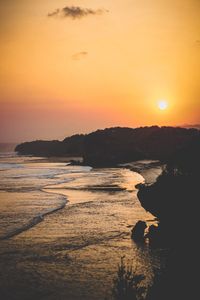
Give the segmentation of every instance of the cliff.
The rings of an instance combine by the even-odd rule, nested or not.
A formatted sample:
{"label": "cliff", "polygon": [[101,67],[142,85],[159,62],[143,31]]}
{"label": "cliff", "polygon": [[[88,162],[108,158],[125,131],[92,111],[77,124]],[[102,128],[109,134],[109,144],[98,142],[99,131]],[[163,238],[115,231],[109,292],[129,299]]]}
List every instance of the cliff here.
{"label": "cliff", "polygon": [[158,221],[158,226],[150,226],[149,231],[147,235],[150,245],[157,248],[163,249],[166,262],[160,273],[156,274],[153,285],[150,289],[147,296],[147,300],[161,299],[165,300],[172,299],[187,299],[194,298],[198,291],[198,285],[197,280],[198,276],[194,275],[197,270],[196,263],[199,258],[199,208],[200,178],[199,174],[200,170],[200,140],[197,139],[179,151],[169,159],[165,169],[155,183],[149,186],[140,185],[138,197],[143,207],[157,217]]}
{"label": "cliff", "polygon": [[143,207],[157,217],[161,224],[168,223],[173,225],[173,232],[174,232],[178,225],[185,220],[190,218],[192,211],[194,214],[194,209],[198,204],[197,200],[199,192],[200,179],[199,175],[200,169],[200,140],[197,139],[174,154],[168,161],[164,170],[155,183],[151,185],[139,185],[138,197]]}

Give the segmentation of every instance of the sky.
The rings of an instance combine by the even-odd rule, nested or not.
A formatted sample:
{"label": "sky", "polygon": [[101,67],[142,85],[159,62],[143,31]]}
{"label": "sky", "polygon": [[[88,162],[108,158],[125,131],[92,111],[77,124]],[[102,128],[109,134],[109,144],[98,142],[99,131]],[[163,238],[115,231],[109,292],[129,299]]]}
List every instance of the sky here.
{"label": "sky", "polygon": [[[116,126],[125,126],[132,127],[158,125],[175,126],[200,123],[200,0],[194,0],[44,0],[0,0],[0,142],[18,142],[37,139],[62,139],[67,136],[77,133],[86,133],[101,128]],[[163,110],[159,108],[158,101],[166,101],[168,107]]]}

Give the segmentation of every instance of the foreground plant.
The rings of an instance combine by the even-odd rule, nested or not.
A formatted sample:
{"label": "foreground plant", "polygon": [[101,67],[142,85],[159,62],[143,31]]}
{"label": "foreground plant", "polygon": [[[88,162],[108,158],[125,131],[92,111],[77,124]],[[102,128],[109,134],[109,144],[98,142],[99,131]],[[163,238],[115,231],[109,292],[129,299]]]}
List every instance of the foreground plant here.
{"label": "foreground plant", "polygon": [[124,257],[122,257],[119,265],[116,279],[114,281],[113,295],[114,299],[119,300],[142,300],[144,299],[145,289],[142,285],[142,281],[146,278],[142,275],[140,275],[136,274],[136,272],[133,268],[132,264],[125,263],[124,261]]}

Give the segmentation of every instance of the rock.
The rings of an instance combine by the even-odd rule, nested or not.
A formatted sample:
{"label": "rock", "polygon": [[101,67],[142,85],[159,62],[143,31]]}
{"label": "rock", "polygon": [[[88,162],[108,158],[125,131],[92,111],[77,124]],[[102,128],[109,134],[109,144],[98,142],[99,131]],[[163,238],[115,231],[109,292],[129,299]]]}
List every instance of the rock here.
{"label": "rock", "polygon": [[148,230],[148,232],[145,237],[149,239],[149,244],[152,246],[159,246],[161,243],[161,238],[160,233],[159,226],[151,225]]}
{"label": "rock", "polygon": [[77,159],[78,160],[73,159],[71,160],[70,161],[70,165],[75,166],[83,166],[83,162],[82,161]]}
{"label": "rock", "polygon": [[139,242],[145,241],[144,240],[145,229],[147,228],[147,227],[146,223],[143,221],[138,221],[135,226],[134,226],[132,230],[131,237],[134,241]]}

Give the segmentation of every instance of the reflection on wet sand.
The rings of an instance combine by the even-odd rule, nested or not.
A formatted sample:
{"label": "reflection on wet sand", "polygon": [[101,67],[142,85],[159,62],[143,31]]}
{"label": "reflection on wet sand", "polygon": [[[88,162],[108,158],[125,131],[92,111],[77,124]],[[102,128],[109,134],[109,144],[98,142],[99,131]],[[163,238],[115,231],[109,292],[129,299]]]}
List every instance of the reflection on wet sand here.
{"label": "reflection on wet sand", "polygon": [[[25,215],[31,212],[37,213],[48,210],[50,205],[59,205],[64,198],[69,202],[60,210],[50,215],[46,215],[43,220],[35,226],[7,240],[1,241],[1,269],[3,273],[0,277],[2,294],[11,299],[50,299],[85,299],[89,300],[111,298],[113,280],[116,275],[119,261],[122,256],[137,266],[137,271],[146,275],[147,285],[153,274],[153,268],[159,267],[159,256],[145,245],[140,247],[130,240],[130,228],[139,220],[151,220],[152,216],[143,210],[136,196],[135,185],[143,181],[142,177],[138,174],[125,169],[116,168],[92,170],[84,167],[56,166],[53,173],[53,164],[49,163],[43,166],[34,162],[32,167],[34,170],[33,174],[37,184],[33,184],[33,178],[26,179],[26,185],[35,187],[34,192],[20,192],[20,181],[18,181],[18,192],[2,192],[5,202],[9,202],[9,195],[13,195],[12,205],[7,207],[7,215],[13,215],[16,210],[16,223],[20,213],[14,207],[20,203],[19,199],[24,199],[21,205]],[[20,175],[19,171],[14,170],[16,174]],[[49,174],[45,173],[49,168]],[[37,172],[40,179],[38,181]],[[37,191],[37,186],[41,187]],[[23,218],[24,222],[28,219]],[[22,167],[26,169],[27,165]]]}

